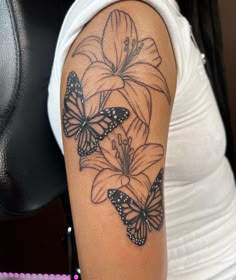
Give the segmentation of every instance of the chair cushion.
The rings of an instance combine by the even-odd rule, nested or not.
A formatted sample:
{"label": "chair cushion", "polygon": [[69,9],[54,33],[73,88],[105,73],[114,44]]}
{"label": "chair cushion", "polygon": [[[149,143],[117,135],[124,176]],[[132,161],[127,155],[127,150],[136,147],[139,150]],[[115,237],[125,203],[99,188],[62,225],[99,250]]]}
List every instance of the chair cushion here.
{"label": "chair cushion", "polygon": [[30,213],[42,207],[66,191],[66,181],[64,160],[57,146],[50,128],[47,116],[47,90],[56,42],[61,24],[69,3],[64,3],[60,0],[42,0],[38,1],[26,0],[0,0],[0,88],[0,212],[0,216],[15,216]]}

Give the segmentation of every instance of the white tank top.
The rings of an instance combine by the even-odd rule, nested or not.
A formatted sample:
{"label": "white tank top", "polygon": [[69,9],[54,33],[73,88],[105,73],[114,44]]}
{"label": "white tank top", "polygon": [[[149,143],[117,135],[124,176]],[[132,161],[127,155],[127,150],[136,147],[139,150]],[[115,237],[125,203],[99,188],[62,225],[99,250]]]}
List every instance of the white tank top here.
{"label": "white tank top", "polygon": [[[177,62],[178,72],[176,93],[169,130],[165,175],[165,202],[168,257],[168,280],[229,280],[236,279],[236,191],[234,177],[228,161],[225,156],[226,139],[223,125],[211,86],[205,72],[200,52],[191,39],[191,28],[188,22],[180,13],[175,0],[144,0],[157,10],[165,22],[169,31]],[[49,88],[48,111],[51,126],[58,143],[63,153],[60,111],[60,87],[62,70],[65,59],[70,46],[78,35],[85,24],[103,8],[117,1],[113,0],[76,0],[66,16],[58,39]]]}

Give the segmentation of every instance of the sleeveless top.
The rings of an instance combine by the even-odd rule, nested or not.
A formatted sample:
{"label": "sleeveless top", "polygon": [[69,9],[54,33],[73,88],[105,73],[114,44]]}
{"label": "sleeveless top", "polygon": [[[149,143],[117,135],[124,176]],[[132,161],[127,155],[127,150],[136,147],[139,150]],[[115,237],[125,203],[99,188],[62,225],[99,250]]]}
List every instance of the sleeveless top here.
{"label": "sleeveless top", "polygon": [[[165,195],[165,204],[168,259],[168,280],[229,280],[236,279],[236,191],[234,177],[228,161],[225,156],[226,140],[224,128],[213,92],[202,61],[202,57],[191,35],[191,27],[187,21],[180,13],[175,0],[144,0],[150,5],[157,10],[163,19],[169,31],[177,63],[177,87],[170,124],[166,159],[164,191]],[[63,153],[60,111],[60,86],[62,69],[69,48],[85,24],[103,8],[117,1],[113,0],[76,0],[68,12],[61,29],[57,44],[49,88],[48,107],[48,112],[52,130]]]}

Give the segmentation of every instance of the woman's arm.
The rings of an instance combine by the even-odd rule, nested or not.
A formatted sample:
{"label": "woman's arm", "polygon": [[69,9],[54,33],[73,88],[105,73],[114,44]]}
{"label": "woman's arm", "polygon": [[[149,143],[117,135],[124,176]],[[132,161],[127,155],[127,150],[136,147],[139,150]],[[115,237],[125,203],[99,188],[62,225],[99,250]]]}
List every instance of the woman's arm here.
{"label": "woman's arm", "polygon": [[168,129],[176,82],[176,66],[172,48],[166,27],[158,13],[146,4],[134,1],[122,1],[106,8],[90,21],[74,42],[68,54],[63,71],[61,94],[61,110],[65,158],[76,239],[83,280],[98,279],[109,280],[124,279],[131,280],[145,279],[149,280],[166,279],[167,269],[165,222],[163,188],[163,181]]}

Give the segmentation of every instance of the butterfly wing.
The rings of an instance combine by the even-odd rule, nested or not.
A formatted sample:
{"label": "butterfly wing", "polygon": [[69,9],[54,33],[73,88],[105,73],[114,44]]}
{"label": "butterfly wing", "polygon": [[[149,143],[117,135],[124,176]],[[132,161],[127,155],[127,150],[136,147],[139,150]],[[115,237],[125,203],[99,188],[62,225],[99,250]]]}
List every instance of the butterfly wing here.
{"label": "butterfly wing", "polygon": [[103,140],[105,136],[116,128],[120,124],[129,117],[129,112],[127,109],[120,107],[114,107],[112,108],[108,108],[103,110],[91,117],[87,118],[87,123],[80,135],[79,139],[78,148],[78,152],[80,156],[86,156],[92,153],[97,149],[99,142]]}
{"label": "butterfly wing", "polygon": [[142,216],[139,216],[134,222],[128,225],[127,230],[127,234],[131,241],[137,245],[141,246],[145,244],[147,237],[147,224],[145,218],[144,220]]}
{"label": "butterfly wing", "polygon": [[70,137],[74,136],[77,140],[79,134],[82,130],[82,121],[84,117],[84,99],[82,89],[80,82],[76,73],[72,71],[71,73],[70,71],[67,81],[66,92],[64,100],[63,123],[64,132],[66,137]]}
{"label": "butterfly wing", "polygon": [[154,182],[152,186],[145,205],[145,209],[147,216],[148,221],[151,227],[152,227],[157,230],[160,230],[162,227],[164,218],[163,199],[163,190],[162,192],[163,185],[163,181],[164,169],[162,168],[159,173]]}
{"label": "butterfly wing", "polygon": [[114,107],[110,108],[107,108],[103,110],[96,114],[88,120],[90,130],[93,131],[99,141],[103,140],[106,135],[110,132],[112,132],[118,125],[122,124],[124,120],[126,120],[129,116],[129,110],[126,109],[121,107]]}
{"label": "butterfly wing", "polygon": [[91,154],[96,151],[99,143],[96,133],[88,127],[86,128],[81,130],[79,137],[78,146],[78,152],[81,157],[87,156]]}
{"label": "butterfly wing", "polygon": [[127,234],[131,241],[137,245],[141,246],[145,244],[147,236],[147,226],[146,221],[143,217],[142,213],[143,209],[139,207],[137,203],[126,194],[123,192],[115,189],[112,189],[108,190],[108,197],[120,216],[122,221],[127,227]]}
{"label": "butterfly wing", "polygon": [[81,157],[86,156],[94,152],[97,148],[99,144],[99,141],[103,140],[106,135],[113,130],[126,119],[129,117],[129,112],[127,109],[120,107],[107,108],[90,117],[86,117],[85,112],[85,102],[84,98],[81,84],[78,77],[76,73],[72,71],[69,74],[67,82],[66,91],[64,102],[63,123],[64,132],[66,137],[73,137],[78,140],[78,152]]}

